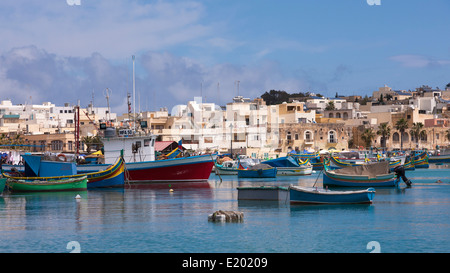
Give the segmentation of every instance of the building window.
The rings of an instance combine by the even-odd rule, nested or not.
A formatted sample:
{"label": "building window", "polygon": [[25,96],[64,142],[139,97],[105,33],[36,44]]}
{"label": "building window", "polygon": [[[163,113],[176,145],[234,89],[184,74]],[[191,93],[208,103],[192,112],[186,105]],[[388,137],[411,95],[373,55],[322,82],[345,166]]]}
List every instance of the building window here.
{"label": "building window", "polygon": [[399,139],[399,133],[396,132],[394,133],[392,139],[393,137],[393,142],[399,142],[400,137]]}
{"label": "building window", "polygon": [[59,140],[55,140],[51,141],[51,149],[55,151],[62,151],[63,147],[63,142]]}
{"label": "building window", "polygon": [[46,141],[39,141],[39,146],[40,144],[39,150],[41,151],[45,151],[46,149]]}
{"label": "building window", "polygon": [[334,131],[329,131],[328,134],[328,142],[331,143],[337,143],[336,132]]}
{"label": "building window", "polygon": [[305,134],[305,141],[307,142],[311,142],[312,140],[312,133],[310,131],[306,131]]}

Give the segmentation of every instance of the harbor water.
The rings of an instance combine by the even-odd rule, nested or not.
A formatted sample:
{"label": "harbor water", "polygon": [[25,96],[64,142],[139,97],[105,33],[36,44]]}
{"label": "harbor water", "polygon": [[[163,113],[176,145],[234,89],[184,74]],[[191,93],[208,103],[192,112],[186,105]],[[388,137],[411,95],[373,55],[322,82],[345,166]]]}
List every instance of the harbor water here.
{"label": "harbor water", "polygon": [[[77,192],[29,193],[12,194],[5,191],[0,198],[0,253],[68,253],[73,251],[86,253],[368,253],[373,251],[385,253],[433,253],[450,252],[450,165],[431,165],[429,169],[416,169],[405,174],[414,184],[408,189],[403,182],[399,188],[377,188],[373,204],[369,205],[291,205],[288,201],[238,201],[236,187],[270,185],[284,186],[293,185],[322,187],[322,175],[319,170],[309,176],[279,177],[275,179],[239,179],[235,176],[218,176],[211,174],[209,182],[135,185],[126,185],[124,189],[106,189]],[[244,213],[244,221],[239,223],[216,223],[208,221],[208,215],[218,210],[240,211]],[[77,193],[82,198],[76,199]]]}

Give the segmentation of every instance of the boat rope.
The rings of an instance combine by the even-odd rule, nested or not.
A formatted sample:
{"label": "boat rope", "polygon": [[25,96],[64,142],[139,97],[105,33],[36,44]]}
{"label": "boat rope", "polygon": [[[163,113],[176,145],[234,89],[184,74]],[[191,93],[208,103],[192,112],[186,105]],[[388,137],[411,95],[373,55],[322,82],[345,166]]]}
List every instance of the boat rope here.
{"label": "boat rope", "polygon": [[[222,177],[221,179],[220,171],[216,171],[216,172],[218,175],[220,179],[220,182],[222,182]],[[213,160],[212,154],[210,154],[211,158],[211,160],[212,160],[214,164],[214,168],[216,168],[216,165],[214,159]]]}
{"label": "boat rope", "polygon": [[131,186],[129,181],[130,179],[130,175],[128,169],[127,169],[125,161],[123,157],[122,158],[124,166],[124,178],[129,188]]}
{"label": "boat rope", "polygon": [[324,165],[323,167],[320,171],[317,177],[313,186],[314,187],[316,185],[317,181],[320,176],[320,175],[324,169],[325,167]]}

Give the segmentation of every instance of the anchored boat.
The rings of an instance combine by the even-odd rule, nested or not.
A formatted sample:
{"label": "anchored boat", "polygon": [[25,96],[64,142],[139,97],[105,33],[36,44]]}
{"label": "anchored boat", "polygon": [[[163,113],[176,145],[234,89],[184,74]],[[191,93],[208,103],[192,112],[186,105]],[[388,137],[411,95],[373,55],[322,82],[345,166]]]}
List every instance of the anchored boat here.
{"label": "anchored boat", "polygon": [[285,157],[281,157],[276,159],[268,160],[261,163],[266,164],[277,168],[277,175],[288,176],[306,175],[310,175],[312,172],[313,168],[311,164],[309,164],[309,159],[308,159],[303,162],[303,161],[299,164],[293,157],[289,156]]}
{"label": "anchored boat", "polygon": [[323,185],[355,187],[379,187],[396,186],[399,181],[394,172],[389,172],[389,162],[385,161],[367,164],[356,166],[352,166],[333,170],[324,163],[323,178]]}
{"label": "anchored boat", "polygon": [[308,188],[296,186],[289,186],[290,201],[291,203],[304,204],[371,204],[375,194],[375,190],[373,188],[369,188],[365,190],[349,191],[334,191],[326,189]]}
{"label": "anchored boat", "polygon": [[277,174],[277,168],[266,164],[257,164],[253,166],[252,166],[247,169],[238,169],[238,178],[275,178]]}
{"label": "anchored boat", "polygon": [[8,187],[11,191],[28,192],[56,191],[74,191],[87,190],[87,176],[81,176],[81,177],[61,179],[51,180],[43,180],[17,179],[9,178],[6,183]]}
{"label": "anchored boat", "polygon": [[23,176],[14,176],[3,172],[4,176],[12,180],[41,181],[52,181],[65,179],[78,178],[86,176],[88,181],[87,186],[89,188],[99,188],[120,187],[124,186],[125,177],[124,162],[121,156],[117,159],[115,163],[107,166],[105,170],[100,170],[100,171],[81,174],[77,174],[75,162],[63,162],[42,160],[42,156],[23,155],[24,161],[25,162]]}

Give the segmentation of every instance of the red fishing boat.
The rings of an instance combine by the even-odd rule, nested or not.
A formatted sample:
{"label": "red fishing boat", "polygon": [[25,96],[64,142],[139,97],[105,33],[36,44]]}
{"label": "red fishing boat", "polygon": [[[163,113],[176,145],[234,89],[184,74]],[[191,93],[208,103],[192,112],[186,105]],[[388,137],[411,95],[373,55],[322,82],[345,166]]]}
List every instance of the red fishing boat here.
{"label": "red fishing boat", "polygon": [[155,155],[155,142],[156,136],[152,135],[127,135],[119,134],[117,137],[114,132],[105,131],[105,136],[102,140],[104,147],[104,154],[105,164],[95,164],[77,165],[77,173],[84,173],[96,171],[103,169],[112,164],[114,159],[120,155],[120,150],[124,151],[123,157],[125,161],[125,179],[129,182],[139,182],[143,183],[150,182],[183,182],[206,181],[210,176],[217,154],[210,154],[191,156],[177,157],[181,151],[180,146],[168,155],[168,159],[156,160]]}

